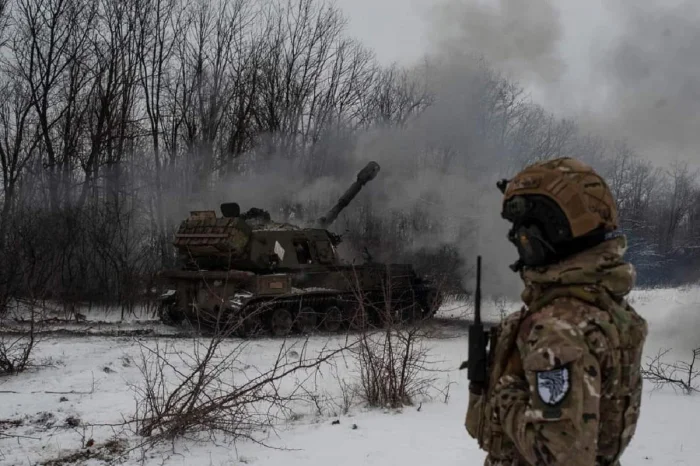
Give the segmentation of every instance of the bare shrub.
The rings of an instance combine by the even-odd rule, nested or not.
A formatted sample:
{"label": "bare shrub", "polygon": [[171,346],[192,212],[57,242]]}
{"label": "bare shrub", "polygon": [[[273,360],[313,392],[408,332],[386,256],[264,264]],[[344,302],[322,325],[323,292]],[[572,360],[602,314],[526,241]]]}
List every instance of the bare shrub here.
{"label": "bare shrub", "polygon": [[50,278],[60,265],[61,257],[52,247],[52,233],[36,227],[42,221],[30,212],[8,212],[3,225],[3,236],[0,242],[0,258],[5,270],[0,279],[3,290],[0,305],[5,311],[0,313],[0,327],[5,327],[6,320],[11,318],[8,304],[13,303],[20,317],[28,326],[23,327],[19,333],[0,335],[0,375],[16,374],[25,370],[33,363],[31,355],[37,343],[37,326],[41,318],[41,311],[50,292]]}
{"label": "bare shrub", "polygon": [[173,343],[156,343],[151,346],[139,342],[141,355],[139,366],[143,379],[135,388],[137,405],[134,421],[139,434],[148,437],[152,443],[179,437],[207,434],[211,437],[222,434],[232,440],[243,438],[254,440],[255,433],[270,429],[279,421],[293,417],[294,402],[303,402],[302,382],[286,383],[294,376],[311,377],[326,363],[331,361],[346,348],[343,343],[332,349],[327,345],[312,351],[307,340],[293,344],[283,341],[269,367],[260,369],[244,363],[244,356],[250,342],[225,338],[229,335],[222,332],[209,339],[198,338],[192,339],[192,347],[186,351],[176,348]]}
{"label": "bare shrub", "polygon": [[31,330],[25,335],[14,337],[4,336],[0,337],[0,375],[9,375],[16,374],[23,371],[29,367],[32,363],[31,355],[37,342],[34,330],[34,326],[32,322]]}
{"label": "bare shrub", "polygon": [[656,356],[649,358],[649,362],[644,366],[641,372],[644,379],[649,381],[655,385],[655,388],[660,388],[664,386],[670,386],[675,390],[680,389],[684,394],[688,395],[700,391],[695,382],[700,373],[696,364],[700,355],[700,348],[697,348],[692,351],[692,358],[690,362],[680,361],[669,363],[663,361],[664,356],[668,354],[670,350],[662,350],[658,352]]}
{"label": "bare shrub", "polygon": [[[128,208],[118,202],[105,203],[82,214],[88,253],[93,257],[84,269],[93,270],[93,289],[109,290],[112,299],[119,307],[122,321],[128,316],[134,316],[139,305],[152,309],[155,301],[147,290],[153,287],[154,278],[159,266],[156,248],[151,243],[147,222],[140,219],[142,213],[134,208]],[[110,302],[103,298],[102,302],[105,306]]]}
{"label": "bare shrub", "polygon": [[[30,316],[24,322],[29,325],[19,331],[6,334],[0,334],[0,376],[17,374],[25,370],[34,365],[32,354],[39,341],[37,330],[38,325],[37,304],[32,302],[26,303]],[[0,318],[0,331],[5,331],[4,326],[4,320],[8,317]]]}
{"label": "bare shrub", "polygon": [[358,310],[361,319],[365,320],[373,313],[379,314],[381,328],[373,331],[365,322],[355,344],[349,349],[359,372],[359,394],[369,406],[397,408],[407,405],[411,405],[420,397],[428,397],[436,379],[430,373],[437,370],[432,367],[435,362],[430,360],[429,349],[425,343],[429,331],[421,326],[421,319],[414,320],[418,312],[416,303],[411,300],[405,302],[393,302],[397,295],[394,281],[387,266],[387,272],[382,284],[383,295],[380,299],[381,307],[377,307],[359,285],[355,287]]}
{"label": "bare shrub", "polygon": [[[0,376],[17,374],[25,370],[34,365],[32,354],[39,341],[38,328],[39,317],[38,312],[39,306],[37,302],[31,301],[23,301],[21,308],[26,308],[30,314],[24,323],[29,324],[18,332],[4,334],[0,334]],[[0,319],[0,331],[4,331],[4,320],[10,317],[6,316]]]}
{"label": "bare shrub", "polygon": [[436,379],[424,374],[430,365],[428,350],[423,343],[424,333],[418,327],[404,328],[388,327],[382,331],[372,332],[363,332],[359,338],[359,344],[351,350],[358,364],[360,375],[360,394],[371,407],[387,407],[396,408],[406,405],[411,405],[417,397],[427,396]]}

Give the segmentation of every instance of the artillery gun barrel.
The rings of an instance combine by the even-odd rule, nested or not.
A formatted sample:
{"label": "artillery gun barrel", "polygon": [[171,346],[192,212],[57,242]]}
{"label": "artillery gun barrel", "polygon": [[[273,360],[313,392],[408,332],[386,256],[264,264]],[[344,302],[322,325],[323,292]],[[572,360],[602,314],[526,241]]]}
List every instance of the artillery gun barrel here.
{"label": "artillery gun barrel", "polygon": [[366,183],[375,178],[380,169],[379,164],[373,161],[367,164],[358,174],[356,180],[340,198],[338,201],[324,216],[317,220],[317,226],[321,228],[326,228],[335,221],[340,213],[355,197]]}

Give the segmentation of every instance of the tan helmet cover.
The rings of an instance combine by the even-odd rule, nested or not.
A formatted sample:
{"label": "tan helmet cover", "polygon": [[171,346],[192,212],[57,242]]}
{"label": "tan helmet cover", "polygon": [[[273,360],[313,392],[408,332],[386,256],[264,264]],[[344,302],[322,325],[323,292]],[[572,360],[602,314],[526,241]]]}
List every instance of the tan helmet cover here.
{"label": "tan helmet cover", "polygon": [[616,203],[606,182],[589,166],[577,160],[566,157],[536,163],[527,167],[508,182],[504,194],[503,204],[515,196],[538,195],[547,196],[558,204],[568,219],[573,238],[581,237],[600,227],[609,232],[618,228],[618,215]]}

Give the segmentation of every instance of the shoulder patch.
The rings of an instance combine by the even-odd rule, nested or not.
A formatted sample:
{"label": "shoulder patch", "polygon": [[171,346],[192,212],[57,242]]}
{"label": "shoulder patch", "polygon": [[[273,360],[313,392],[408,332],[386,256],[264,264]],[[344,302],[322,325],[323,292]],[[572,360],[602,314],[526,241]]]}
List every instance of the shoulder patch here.
{"label": "shoulder patch", "polygon": [[562,402],[570,390],[570,373],[568,367],[559,367],[551,370],[536,372],[537,382],[537,390],[540,400],[545,404],[549,406],[555,406]]}

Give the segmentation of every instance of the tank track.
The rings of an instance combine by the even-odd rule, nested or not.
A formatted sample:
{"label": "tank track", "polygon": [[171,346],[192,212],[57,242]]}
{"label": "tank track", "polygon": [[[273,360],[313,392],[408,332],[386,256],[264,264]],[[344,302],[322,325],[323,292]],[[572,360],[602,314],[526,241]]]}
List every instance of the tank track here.
{"label": "tank track", "polygon": [[309,292],[276,296],[253,296],[237,309],[227,307],[223,311],[190,308],[185,312],[166,306],[161,313],[161,319],[168,324],[179,324],[186,320],[194,327],[209,332],[239,337],[270,336],[279,337],[296,335],[321,334],[331,334],[373,328],[382,328],[390,324],[407,324],[432,317],[434,312],[426,312],[411,288],[398,293],[394,292],[391,298],[391,306],[387,306],[381,292],[368,292],[361,301],[353,292],[333,291]]}

